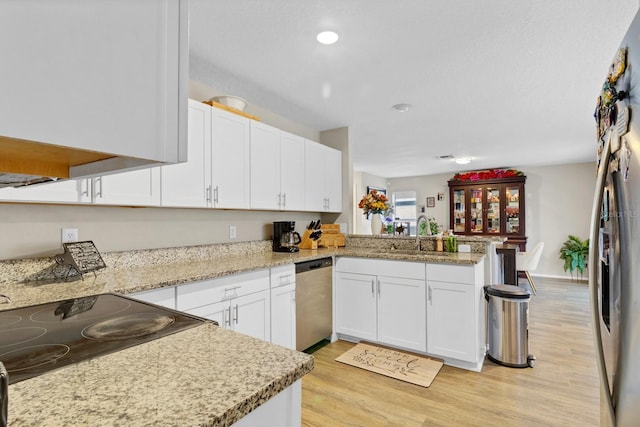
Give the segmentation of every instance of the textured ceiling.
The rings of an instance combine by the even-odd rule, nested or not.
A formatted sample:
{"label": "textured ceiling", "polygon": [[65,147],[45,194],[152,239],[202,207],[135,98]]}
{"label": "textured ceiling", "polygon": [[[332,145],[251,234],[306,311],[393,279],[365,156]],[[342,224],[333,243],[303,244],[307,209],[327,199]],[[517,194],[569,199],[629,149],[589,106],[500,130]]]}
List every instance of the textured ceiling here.
{"label": "textured ceiling", "polygon": [[[320,131],[347,126],[353,146],[354,170],[386,177],[415,176],[483,168],[587,162],[595,158],[595,126],[592,115],[599,92],[616,49],[638,9],[638,0],[485,0],[430,1],[426,0],[383,1],[379,0],[191,0],[190,25],[191,78]],[[317,32],[330,29],[340,33],[339,43],[326,47],[315,42]],[[472,164],[462,166],[435,157],[449,154],[474,157]],[[390,108],[397,103],[412,103],[413,109],[399,114]]]}

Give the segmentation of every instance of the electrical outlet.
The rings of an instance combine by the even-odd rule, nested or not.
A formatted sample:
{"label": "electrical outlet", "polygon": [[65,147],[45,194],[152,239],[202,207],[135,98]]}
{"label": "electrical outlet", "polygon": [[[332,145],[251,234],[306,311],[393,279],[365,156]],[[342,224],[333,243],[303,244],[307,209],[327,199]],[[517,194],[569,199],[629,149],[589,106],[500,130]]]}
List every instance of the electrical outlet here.
{"label": "electrical outlet", "polygon": [[62,243],[66,243],[77,242],[79,238],[78,235],[78,229],[76,228],[63,228],[62,231],[61,239]]}
{"label": "electrical outlet", "polygon": [[236,237],[236,226],[234,225],[230,225],[229,228],[229,238],[231,239],[235,239]]}

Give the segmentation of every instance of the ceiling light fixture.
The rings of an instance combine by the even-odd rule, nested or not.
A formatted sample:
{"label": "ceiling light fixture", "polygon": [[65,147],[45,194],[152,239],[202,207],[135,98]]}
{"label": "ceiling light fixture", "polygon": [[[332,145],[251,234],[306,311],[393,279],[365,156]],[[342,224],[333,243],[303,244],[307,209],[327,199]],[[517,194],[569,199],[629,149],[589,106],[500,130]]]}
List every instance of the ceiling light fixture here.
{"label": "ceiling light fixture", "polygon": [[336,43],[338,41],[339,37],[337,33],[332,31],[322,31],[324,32],[320,32],[317,36],[317,41],[322,44],[329,45]]}
{"label": "ceiling light fixture", "polygon": [[412,107],[411,104],[401,103],[400,104],[396,104],[391,107],[394,110],[401,113],[409,111],[411,108]]}
{"label": "ceiling light fixture", "polygon": [[459,158],[455,158],[455,163],[458,164],[467,164],[471,162],[473,158],[469,157],[461,157]]}

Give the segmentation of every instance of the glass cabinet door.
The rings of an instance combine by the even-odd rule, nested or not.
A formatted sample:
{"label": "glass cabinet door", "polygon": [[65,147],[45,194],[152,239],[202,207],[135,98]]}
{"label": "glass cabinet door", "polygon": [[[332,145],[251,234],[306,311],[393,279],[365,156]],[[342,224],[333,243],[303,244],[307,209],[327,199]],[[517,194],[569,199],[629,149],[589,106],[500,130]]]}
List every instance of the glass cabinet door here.
{"label": "glass cabinet door", "polygon": [[487,201],[487,233],[494,234],[500,234],[501,228],[501,218],[500,187],[487,187],[487,191],[486,195]]}
{"label": "glass cabinet door", "polygon": [[466,232],[466,217],[465,194],[465,189],[458,189],[453,191],[453,232]]}
{"label": "glass cabinet door", "polygon": [[506,200],[506,207],[505,211],[507,219],[506,224],[506,233],[513,233],[518,234],[520,231],[520,199],[521,195],[519,186],[507,186],[505,194]]}
{"label": "glass cabinet door", "polygon": [[484,233],[483,210],[483,191],[482,186],[478,188],[470,188],[470,232],[475,233]]}

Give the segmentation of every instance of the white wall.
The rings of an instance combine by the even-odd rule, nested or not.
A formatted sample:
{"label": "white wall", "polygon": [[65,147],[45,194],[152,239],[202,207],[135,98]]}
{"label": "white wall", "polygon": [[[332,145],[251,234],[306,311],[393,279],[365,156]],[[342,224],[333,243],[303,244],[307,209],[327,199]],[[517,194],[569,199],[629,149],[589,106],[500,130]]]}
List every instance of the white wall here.
{"label": "white wall", "polygon": [[544,242],[545,246],[539,266],[534,274],[571,278],[570,274],[563,271],[563,263],[559,258],[559,250],[570,233],[584,239],[589,237],[591,209],[594,192],[596,171],[595,162],[576,164],[541,167],[526,167],[518,168],[527,174],[526,191],[526,224],[528,239],[528,249],[532,248],[540,241]]}
{"label": "white wall", "polygon": [[354,172],[353,187],[353,209],[352,213],[354,234],[371,234],[371,226],[370,221],[363,213],[362,209],[357,208],[362,197],[367,194],[367,187],[370,186],[387,189],[387,194],[390,196],[387,179],[386,178],[362,172]]}
{"label": "white wall", "polygon": [[[558,257],[560,248],[570,233],[586,240],[589,233],[589,225],[595,180],[595,163],[576,164],[535,167],[514,167],[524,172],[527,177],[525,188],[526,206],[526,233],[528,237],[528,249],[532,249],[539,241],[543,241],[545,246],[540,263],[534,274],[568,278],[572,277],[563,271],[563,263]],[[449,194],[447,182],[454,174],[437,175],[389,179],[388,192],[413,190],[417,192],[418,206],[426,204],[426,197],[436,197],[436,206],[432,208],[425,208],[427,216],[436,218],[437,223],[449,228]],[[441,201],[437,200],[437,192],[445,192],[445,198]]]}
{"label": "white wall", "polygon": [[[296,229],[301,233],[310,221],[319,218],[318,213],[305,213],[163,208],[135,208],[92,206],[73,206],[25,204],[0,204],[0,260],[49,256],[61,252],[61,228],[79,228],[79,240],[93,240],[100,252],[140,249],[145,249],[267,239],[272,237],[272,221],[296,220]],[[237,225],[237,239],[229,240],[229,225]]]}

